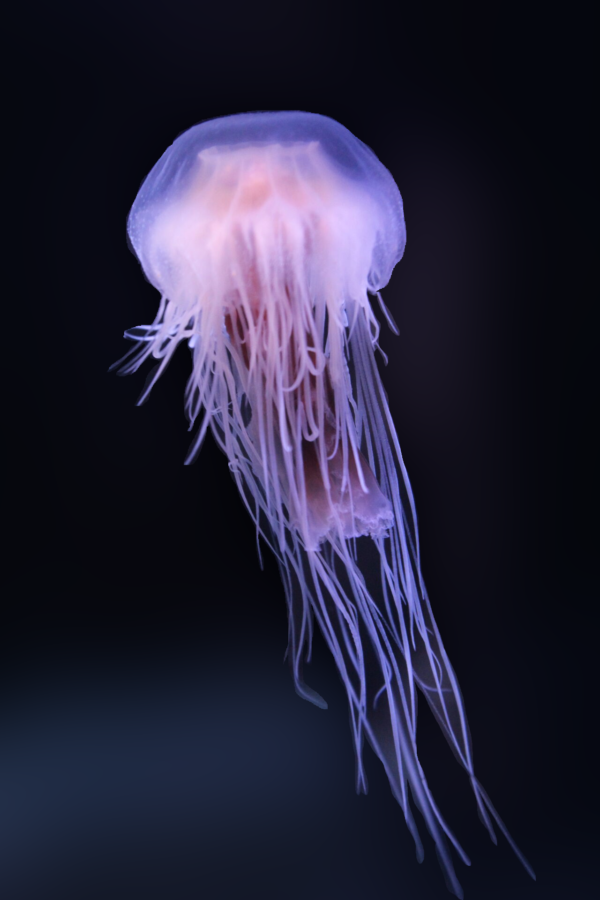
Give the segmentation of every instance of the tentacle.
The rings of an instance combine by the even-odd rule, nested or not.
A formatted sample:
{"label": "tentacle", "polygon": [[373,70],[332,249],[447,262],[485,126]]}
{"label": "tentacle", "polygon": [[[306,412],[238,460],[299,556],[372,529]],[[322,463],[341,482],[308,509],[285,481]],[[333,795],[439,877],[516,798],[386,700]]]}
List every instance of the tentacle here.
{"label": "tentacle", "polygon": [[[437,808],[417,755],[417,688],[425,697],[458,761],[468,774],[482,821],[495,842],[494,824],[502,831],[528,872],[535,877],[475,776],[469,730],[460,689],[437,628],[421,573],[415,504],[386,397],[373,355],[379,328],[367,300],[315,302],[308,280],[267,269],[260,273],[260,291],[252,292],[243,278],[236,284],[226,313],[215,304],[191,320],[187,306],[179,312],[165,299],[154,324],[128,333],[137,345],[123,370],[132,372],[150,355],[160,360],[148,392],[181,340],[187,337],[194,355],[194,370],[187,391],[186,408],[192,424],[202,409],[205,415],[189,456],[194,458],[209,428],[225,455],[259,537],[271,547],[278,561],[288,605],[289,637],[287,654],[298,694],[324,709],[327,702],[303,681],[303,663],[309,660],[315,618],[332,653],[347,694],[356,759],[357,791],[368,790],[362,752],[365,737],[380,759],[415,842],[418,860],[423,859],[423,848],[411,807],[411,800],[422,815],[432,839],[450,891],[462,897],[450,850],[452,846],[466,865],[470,862]],[[380,578],[378,586],[362,574],[374,569],[364,556],[377,558]]]}

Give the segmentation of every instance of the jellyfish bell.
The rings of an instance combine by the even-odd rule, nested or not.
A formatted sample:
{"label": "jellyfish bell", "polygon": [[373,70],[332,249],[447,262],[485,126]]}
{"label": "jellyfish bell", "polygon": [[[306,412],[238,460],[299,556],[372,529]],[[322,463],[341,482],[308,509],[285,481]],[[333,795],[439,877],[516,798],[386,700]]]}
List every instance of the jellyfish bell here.
{"label": "jellyfish bell", "polygon": [[393,178],[370,149],[340,124],[324,116],[302,112],[267,112],[241,114],[207,121],[190,129],[178,137],[157,162],[143,183],[132,208],[128,222],[128,232],[134,248],[150,280],[147,234],[156,216],[188,192],[193,181],[198,191],[209,185],[214,174],[219,174],[210,191],[218,204],[239,191],[240,175],[246,180],[254,168],[262,169],[265,180],[277,176],[280,197],[293,201],[294,196],[305,197],[309,189],[327,199],[322,192],[328,190],[334,179],[349,192],[352,186],[363,193],[363,202],[370,203],[373,214],[378,216],[376,245],[370,269],[371,288],[377,290],[388,282],[394,267],[403,254],[406,237],[401,196]]}
{"label": "jellyfish bell", "polygon": [[[150,356],[158,360],[139,401],[144,400],[182,340],[188,340],[194,363],[187,389],[186,409],[191,425],[203,413],[188,459],[194,459],[209,428],[222,449],[256,528],[277,557],[288,605],[289,638],[288,653],[297,693],[321,707],[327,703],[303,681],[303,662],[309,658],[315,617],[333,655],[348,696],[357,764],[357,790],[367,790],[361,750],[365,736],[381,760],[422,859],[423,852],[410,800],[420,811],[433,838],[449,890],[462,897],[449,845],[468,863],[468,859],[435,805],[417,755],[417,688],[423,693],[457,758],[469,777],[481,818],[495,842],[494,822],[503,832],[532,877],[533,872],[511,838],[474,773],[469,735],[461,693],[436,625],[421,574],[415,504],[374,355],[380,329],[369,298],[376,295],[385,318],[394,326],[379,294],[403,254],[406,237],[401,196],[392,177],[370,149],[337,122],[308,112],[240,114],[203,123],[182,134],[158,161],[142,185],[128,219],[128,234],[148,280],[161,292],[161,302],[154,322],[125,333],[136,345],[122,362],[121,373],[133,372]],[[365,545],[375,551],[379,565],[365,564]]]}

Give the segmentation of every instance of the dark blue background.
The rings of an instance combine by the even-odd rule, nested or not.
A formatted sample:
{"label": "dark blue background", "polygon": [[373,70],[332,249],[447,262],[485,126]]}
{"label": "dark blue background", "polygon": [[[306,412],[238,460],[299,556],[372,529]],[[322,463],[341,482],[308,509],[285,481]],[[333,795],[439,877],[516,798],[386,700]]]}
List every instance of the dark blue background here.
{"label": "dark blue background", "polygon": [[133,406],[145,377],[117,379],[106,370],[125,350],[123,329],[153,320],[158,298],[125,245],[125,218],[143,177],[177,134],[207,117],[258,109],[304,109],[333,116],[371,146],[396,178],[405,202],[408,249],[384,294],[402,333],[381,339],[391,361],[383,374],[418,505],[424,569],[435,613],[466,698],[479,776],[539,877],[532,883],[502,839],[494,849],[477,818],[467,781],[422,703],[419,752],[434,794],[474,864],[458,870],[468,899],[477,900],[585,900],[597,895],[596,745],[594,741],[597,587],[591,573],[596,547],[588,463],[593,460],[593,287],[582,270],[590,253],[582,156],[587,143],[585,23],[559,21],[534,6],[469,13],[455,4],[414,17],[408,4],[262,4],[127,3],[30,5],[7,29],[6,111],[11,118],[4,175],[5,215],[14,243],[5,247],[4,414],[7,457],[0,678],[0,893],[5,900],[248,898],[299,900],[426,900],[448,896],[428,837],[424,866],[417,866],[411,841],[378,761],[366,750],[370,794],[356,797],[350,732],[342,686],[319,636],[307,680],[330,702],[327,713],[299,700],[282,660],[287,638],[283,592],[270,557],[260,572],[253,533],[223,458],[209,439],[195,467],[182,467],[188,443],[182,396],[191,361],[183,348],[145,407]]}

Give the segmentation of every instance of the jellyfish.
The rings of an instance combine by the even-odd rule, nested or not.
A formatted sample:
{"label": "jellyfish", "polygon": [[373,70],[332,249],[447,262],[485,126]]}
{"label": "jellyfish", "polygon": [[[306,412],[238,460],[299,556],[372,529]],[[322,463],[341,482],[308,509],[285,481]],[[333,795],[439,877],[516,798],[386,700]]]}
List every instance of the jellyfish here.
{"label": "jellyfish", "polygon": [[134,348],[114,366],[123,374],[135,372],[149,357],[157,360],[138,403],[144,401],[181,342],[187,341],[194,362],[184,401],[190,428],[200,419],[186,463],[195,459],[209,429],[225,456],[258,536],[274,553],[281,573],[288,610],[288,656],[297,694],[324,709],[326,701],[304,681],[303,664],[309,660],[315,620],[330,650],[347,693],[355,754],[357,792],[367,792],[362,749],[365,738],[381,761],[414,841],[419,862],[425,855],[412,808],[418,809],[434,842],[449,891],[462,898],[450,847],[468,866],[470,861],[437,807],[417,755],[417,695],[420,691],[469,779],[481,819],[495,844],[495,826],[502,832],[531,877],[536,875],[511,837],[474,772],[469,732],[461,693],[435,621],[421,571],[415,503],[376,359],[380,327],[373,305],[395,333],[397,329],[380,293],[403,255],[406,237],[402,198],[392,176],[369,148],[335,120],[305,111],[244,113],[210,120],[188,129],[168,148],[143,182],[128,218],[128,237],[148,280],[162,295],[154,323],[125,331]]}

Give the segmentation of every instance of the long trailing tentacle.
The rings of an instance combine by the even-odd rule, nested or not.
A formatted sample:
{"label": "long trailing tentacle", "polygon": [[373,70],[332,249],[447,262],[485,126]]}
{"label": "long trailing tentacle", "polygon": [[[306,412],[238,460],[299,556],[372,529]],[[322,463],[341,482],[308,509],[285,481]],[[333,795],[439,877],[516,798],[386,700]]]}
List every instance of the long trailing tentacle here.
{"label": "long trailing tentacle", "polygon": [[[464,704],[456,676],[445,651],[421,574],[415,504],[384,389],[377,369],[364,322],[359,320],[350,339],[352,358],[355,370],[359,412],[364,416],[364,429],[373,439],[367,459],[381,480],[382,487],[392,501],[397,522],[403,521],[404,528],[394,529],[389,542],[379,541],[388,621],[399,627],[394,636],[415,682],[425,697],[456,757],[469,776],[480,816],[492,840],[496,844],[493,821],[504,834],[513,850],[531,877],[535,879],[533,869],[513,840],[475,775],[473,763],[471,742]],[[409,653],[403,635],[402,615],[404,603],[408,609],[411,640]]]}
{"label": "long trailing tentacle", "polygon": [[[296,304],[257,306],[241,281],[237,289],[242,318],[223,321],[222,315],[178,321],[176,311],[165,298],[154,324],[127,334],[139,343],[123,370],[134,371],[151,354],[163,369],[180,339],[189,339],[195,367],[188,388],[186,408],[192,423],[202,408],[205,416],[187,461],[194,457],[208,428],[228,458],[230,469],[260,537],[271,547],[278,561],[288,605],[289,641],[287,652],[298,694],[325,709],[326,701],[303,681],[303,662],[309,658],[315,618],[333,655],[348,697],[357,765],[357,790],[367,791],[362,752],[365,736],[382,763],[415,842],[418,860],[423,858],[423,848],[411,807],[411,799],[420,812],[433,839],[448,888],[458,897],[463,896],[451,857],[451,845],[466,864],[470,862],[435,805],[417,754],[417,689],[424,695],[455,755],[468,774],[482,821],[495,842],[494,824],[501,830],[532,878],[535,874],[513,841],[475,775],[468,726],[459,686],[443,645],[421,575],[415,503],[374,354],[379,329],[368,303],[348,302],[349,322],[340,320],[342,313],[322,304],[319,313],[301,285],[290,286],[289,278],[273,284],[271,272],[260,276],[274,296],[288,296],[296,290]],[[367,467],[394,514],[387,531],[348,534],[339,516],[326,536],[312,537],[307,446],[328,498],[333,497],[333,467],[339,456],[346,463],[340,491],[350,493],[350,518],[358,513],[346,473],[355,465],[357,492],[369,493]],[[361,555],[375,552],[381,580],[378,589],[365,579]],[[295,349],[292,364],[285,348],[292,343]]]}

